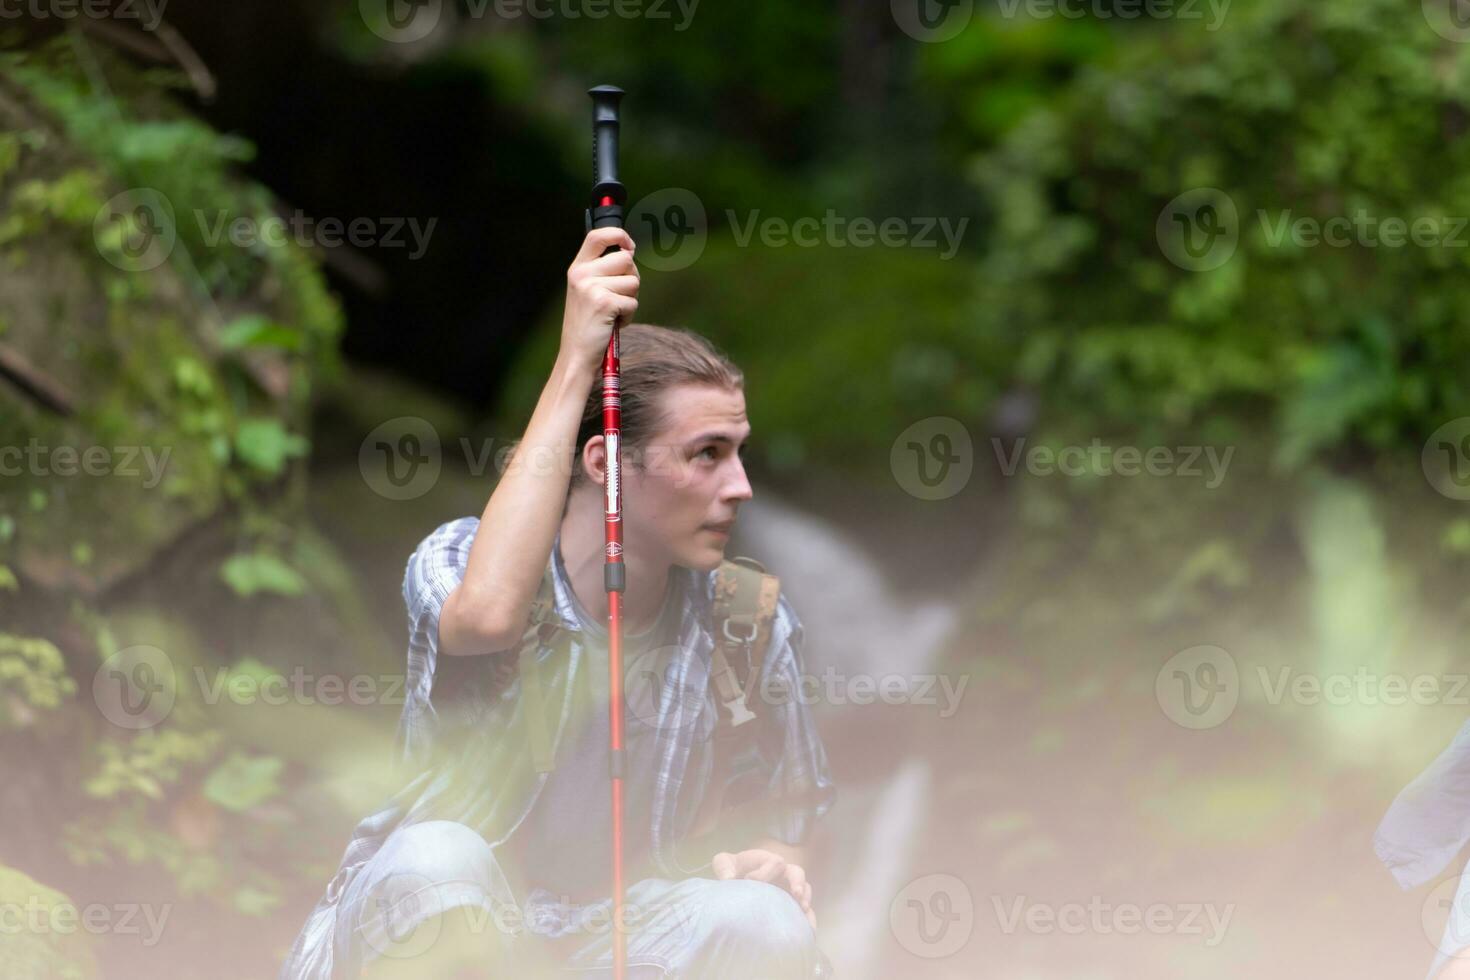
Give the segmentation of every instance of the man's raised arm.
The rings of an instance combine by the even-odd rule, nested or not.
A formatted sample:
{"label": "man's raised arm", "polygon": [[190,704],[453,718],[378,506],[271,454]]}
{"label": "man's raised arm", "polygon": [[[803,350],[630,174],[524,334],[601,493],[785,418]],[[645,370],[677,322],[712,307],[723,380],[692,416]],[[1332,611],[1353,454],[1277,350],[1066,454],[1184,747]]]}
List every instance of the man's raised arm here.
{"label": "man's raised arm", "polygon": [[[458,657],[508,649],[520,639],[562,516],[576,450],[575,443],[584,407],[594,384],[615,322],[630,319],[637,308],[639,277],[633,260],[634,242],[621,228],[607,228],[590,231],[567,272],[568,289],[558,357],[526,429],[483,512],[462,582],[446,599],[439,620],[439,650]],[[623,251],[603,255],[610,246],[619,246]]]}

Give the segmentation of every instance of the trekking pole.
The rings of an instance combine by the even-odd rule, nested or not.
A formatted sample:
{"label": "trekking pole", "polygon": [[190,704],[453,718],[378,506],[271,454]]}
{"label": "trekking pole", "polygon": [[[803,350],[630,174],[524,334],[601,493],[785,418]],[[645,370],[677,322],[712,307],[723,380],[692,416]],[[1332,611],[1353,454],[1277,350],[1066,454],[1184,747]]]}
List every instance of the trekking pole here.
{"label": "trekking pole", "polygon": [[[601,383],[605,465],[605,554],[604,579],[609,613],[608,634],[610,766],[612,835],[613,968],[615,980],[624,980],[626,968],[626,941],[624,917],[623,818],[623,789],[624,767],[621,644],[621,596],[625,586],[625,566],[623,562],[620,481],[620,412],[619,323],[615,322],[604,358]],[[622,227],[626,190],[618,179],[619,104],[624,91],[614,86],[602,85],[588,90],[593,100],[593,148],[594,180],[590,206],[586,214],[587,228]]]}

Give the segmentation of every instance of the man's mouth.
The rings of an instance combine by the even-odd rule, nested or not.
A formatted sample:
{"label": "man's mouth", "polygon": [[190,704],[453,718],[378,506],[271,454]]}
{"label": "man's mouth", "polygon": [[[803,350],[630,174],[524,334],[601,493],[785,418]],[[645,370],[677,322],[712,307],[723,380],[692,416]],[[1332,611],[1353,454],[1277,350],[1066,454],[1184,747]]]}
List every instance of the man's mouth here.
{"label": "man's mouth", "polygon": [[728,536],[734,525],[735,521],[715,523],[703,525],[704,529],[716,532]]}

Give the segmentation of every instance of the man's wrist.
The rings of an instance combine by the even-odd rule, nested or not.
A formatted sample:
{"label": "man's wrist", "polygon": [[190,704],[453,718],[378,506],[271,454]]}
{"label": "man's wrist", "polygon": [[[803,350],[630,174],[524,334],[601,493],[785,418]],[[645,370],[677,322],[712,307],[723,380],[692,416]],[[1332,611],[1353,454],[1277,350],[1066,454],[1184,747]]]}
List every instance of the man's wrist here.
{"label": "man's wrist", "polygon": [[560,351],[552,368],[551,381],[561,389],[580,389],[584,394],[597,379],[600,373],[600,365],[592,365],[581,359],[570,355],[564,351]]}

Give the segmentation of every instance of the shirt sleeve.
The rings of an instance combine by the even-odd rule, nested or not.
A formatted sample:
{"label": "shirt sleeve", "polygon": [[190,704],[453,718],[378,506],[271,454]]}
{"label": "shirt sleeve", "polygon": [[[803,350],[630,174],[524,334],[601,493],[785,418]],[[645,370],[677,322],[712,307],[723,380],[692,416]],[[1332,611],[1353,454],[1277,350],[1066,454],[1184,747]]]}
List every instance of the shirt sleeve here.
{"label": "shirt sleeve", "polygon": [[1438,874],[1454,859],[1470,839],[1470,722],[1467,722],[1451,743],[1431,765],[1398,795],[1377,830],[1374,840],[1375,852],[1403,889],[1413,888]]}
{"label": "shirt sleeve", "polygon": [[770,819],[767,830],[772,837],[796,847],[806,842],[818,819],[832,807],[836,795],[825,751],[809,706],[802,701],[800,680],[805,669],[802,655],[804,627],[783,592],[780,596],[767,657],[762,673],[761,696],[769,699],[773,741],[779,737],[780,752],[769,778]]}
{"label": "shirt sleeve", "polygon": [[479,522],[477,517],[465,517],[442,524],[419,544],[407,561],[402,591],[407,614],[408,644],[403,708],[397,735],[396,758],[400,762],[418,766],[427,762],[442,710],[454,700],[456,686],[445,670],[437,670],[440,614],[447,597],[461,584]]}

